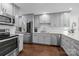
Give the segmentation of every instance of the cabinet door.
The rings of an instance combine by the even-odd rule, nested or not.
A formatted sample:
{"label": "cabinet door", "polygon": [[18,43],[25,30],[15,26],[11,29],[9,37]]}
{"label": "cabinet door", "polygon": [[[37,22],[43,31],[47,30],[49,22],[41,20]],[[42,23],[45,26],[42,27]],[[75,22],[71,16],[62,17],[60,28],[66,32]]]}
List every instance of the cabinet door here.
{"label": "cabinet door", "polygon": [[55,34],[51,34],[51,44],[53,45],[57,45],[57,36]]}
{"label": "cabinet door", "polygon": [[51,26],[54,27],[56,27],[57,23],[55,14],[51,14],[50,17]]}
{"label": "cabinet door", "polygon": [[5,13],[12,15],[12,5],[8,3],[3,3],[2,5],[2,9],[3,9]]}
{"label": "cabinet door", "polygon": [[74,41],[74,49],[76,50],[74,50],[76,54],[74,55],[79,56],[79,41],[75,40]]}
{"label": "cabinet door", "polygon": [[34,27],[39,27],[39,16],[34,16]]}
{"label": "cabinet door", "polygon": [[64,13],[63,19],[64,17],[63,26],[65,27],[69,27],[70,26],[70,22],[69,17],[70,19],[70,13]]}
{"label": "cabinet door", "polygon": [[23,47],[23,34],[19,34],[19,39],[18,37],[19,43],[19,52],[22,51]]}
{"label": "cabinet door", "polygon": [[40,44],[44,44],[45,42],[44,43],[45,38],[44,40],[44,34],[40,33],[39,36],[39,42]]}
{"label": "cabinet door", "polygon": [[50,46],[51,42],[51,38],[50,34],[44,34],[44,44],[49,44]]}
{"label": "cabinet door", "polygon": [[44,14],[43,15],[39,15],[40,24],[41,23],[50,23],[50,15]]}
{"label": "cabinet door", "polygon": [[38,34],[33,34],[33,43],[39,43],[38,40]]}
{"label": "cabinet door", "polygon": [[63,35],[61,41],[61,45],[65,51],[69,56],[73,56],[76,55],[75,52],[75,50],[73,46],[73,39]]}
{"label": "cabinet door", "polygon": [[25,34],[24,37],[24,43],[31,43],[32,39],[31,41],[31,34]]}

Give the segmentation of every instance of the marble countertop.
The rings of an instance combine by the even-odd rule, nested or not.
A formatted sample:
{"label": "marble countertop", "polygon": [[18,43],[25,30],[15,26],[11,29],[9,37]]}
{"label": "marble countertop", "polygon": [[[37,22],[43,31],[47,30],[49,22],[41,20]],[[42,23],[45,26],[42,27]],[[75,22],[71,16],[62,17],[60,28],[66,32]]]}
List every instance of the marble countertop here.
{"label": "marble countertop", "polygon": [[79,41],[79,34],[77,33],[67,34],[63,33],[62,35],[64,35],[71,38]]}
{"label": "marble countertop", "polygon": [[[64,32],[61,31],[61,32],[54,31],[54,32],[47,32],[48,34],[61,34],[71,38],[79,41],[79,34],[78,34],[79,32],[76,32],[76,33],[68,33],[68,31],[64,31]],[[40,32],[34,32],[34,33],[40,33]],[[41,32],[42,33],[42,32]]]}

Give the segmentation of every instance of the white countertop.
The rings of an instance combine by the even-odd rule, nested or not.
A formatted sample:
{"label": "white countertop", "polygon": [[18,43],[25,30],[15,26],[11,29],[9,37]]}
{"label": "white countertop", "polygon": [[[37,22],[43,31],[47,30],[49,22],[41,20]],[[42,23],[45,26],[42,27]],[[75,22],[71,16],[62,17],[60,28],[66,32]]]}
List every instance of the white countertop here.
{"label": "white countertop", "polygon": [[79,41],[79,34],[78,33],[74,33],[70,34],[69,33],[67,34],[63,33],[63,35],[64,35],[71,38]]}
{"label": "white countertop", "polygon": [[[64,35],[73,39],[78,40],[79,41],[79,34],[78,34],[79,32],[76,32],[76,33],[68,33],[67,31],[63,31],[63,32],[61,31],[59,32],[60,31],[46,32],[46,33],[48,33],[48,34],[61,34]],[[40,32],[34,32],[34,33],[40,33]],[[42,32],[41,32],[42,33]],[[45,33],[45,32],[44,33]]]}

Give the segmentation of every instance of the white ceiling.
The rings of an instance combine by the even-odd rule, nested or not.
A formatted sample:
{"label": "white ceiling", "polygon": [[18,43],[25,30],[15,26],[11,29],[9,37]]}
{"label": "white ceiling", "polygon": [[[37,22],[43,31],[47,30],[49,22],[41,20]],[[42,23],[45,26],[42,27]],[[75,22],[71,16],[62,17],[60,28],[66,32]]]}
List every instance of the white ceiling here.
{"label": "white ceiling", "polygon": [[51,13],[56,12],[67,10],[70,8],[72,8],[73,13],[78,13],[79,11],[79,3],[16,3],[16,5],[20,7],[23,14],[26,14],[31,13],[38,14],[46,12],[50,13],[53,12]]}

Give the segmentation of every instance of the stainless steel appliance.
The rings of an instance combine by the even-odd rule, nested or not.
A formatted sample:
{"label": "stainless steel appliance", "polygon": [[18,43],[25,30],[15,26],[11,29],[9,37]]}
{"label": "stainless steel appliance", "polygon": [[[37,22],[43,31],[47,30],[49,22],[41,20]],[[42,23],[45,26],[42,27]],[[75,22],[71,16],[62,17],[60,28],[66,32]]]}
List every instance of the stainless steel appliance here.
{"label": "stainless steel appliance", "polygon": [[3,25],[13,25],[15,22],[15,17],[10,16],[12,17],[10,17],[2,15],[0,15],[0,24]]}
{"label": "stainless steel appliance", "polygon": [[[1,30],[3,29],[0,29],[0,56],[3,56],[9,54],[9,53],[17,48],[18,48],[18,39],[17,35],[10,35],[10,33],[9,32],[5,32],[5,29]],[[16,50],[16,52],[17,52],[17,51]]]}

